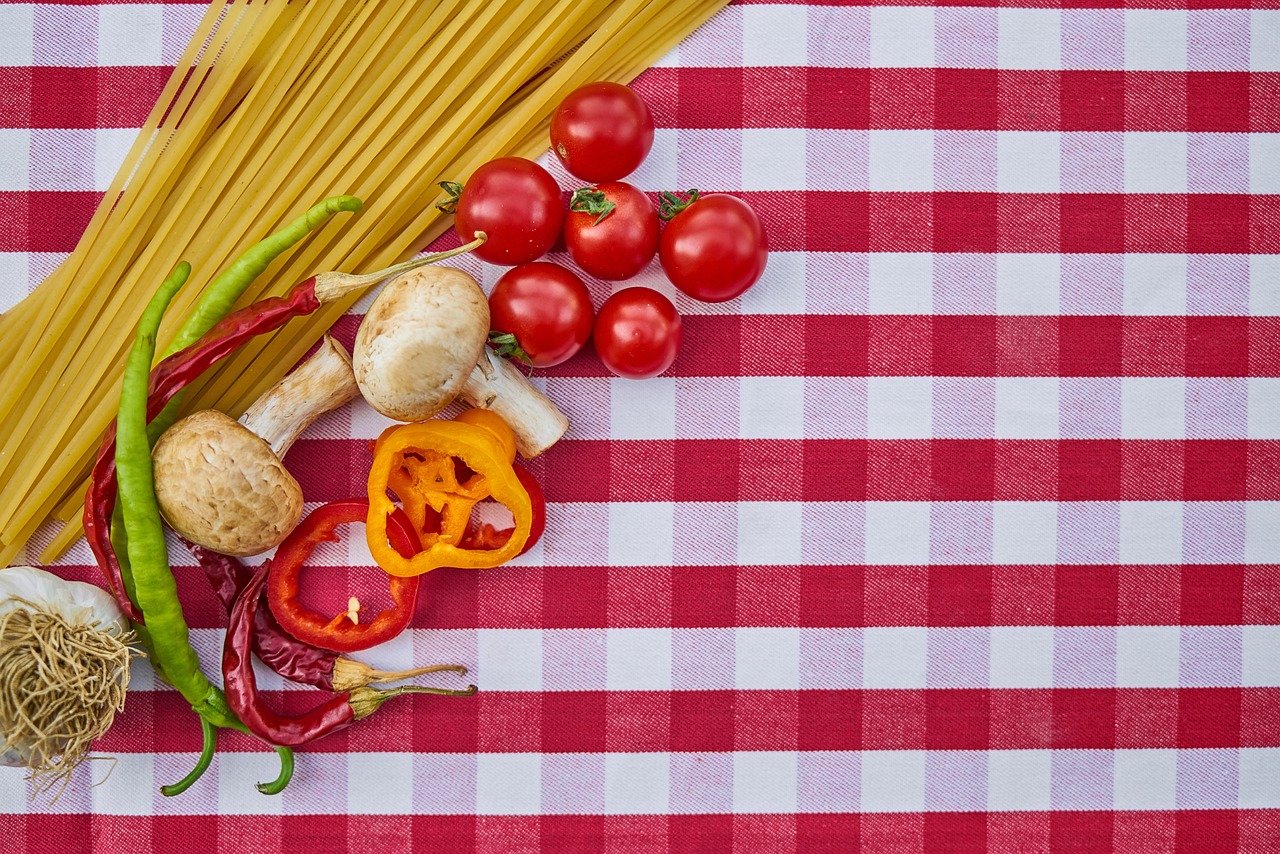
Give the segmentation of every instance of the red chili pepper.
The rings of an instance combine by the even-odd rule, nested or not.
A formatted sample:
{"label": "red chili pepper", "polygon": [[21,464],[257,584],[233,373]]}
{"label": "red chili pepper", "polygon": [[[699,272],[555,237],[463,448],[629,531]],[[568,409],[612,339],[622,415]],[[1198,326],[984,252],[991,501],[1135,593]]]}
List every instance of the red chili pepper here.
{"label": "red chili pepper", "polygon": [[[155,418],[178,392],[248,339],[277,329],[294,317],[311,313],[321,305],[315,293],[316,278],[296,284],[289,297],[264,299],[229,315],[217,324],[195,344],[165,359],[152,370],[148,406],[148,419]],[[112,425],[106,432],[97,457],[86,497],[83,521],[86,539],[122,611],[133,621],[144,624],[143,616],[126,592],[117,556],[110,539],[110,522],[118,494],[115,464],[115,429]]]}
{"label": "red chili pepper", "polygon": [[296,717],[282,716],[266,707],[258,693],[251,655],[255,619],[269,572],[269,565],[264,563],[241,593],[230,614],[223,655],[223,670],[226,698],[231,709],[254,735],[274,745],[291,747],[298,746],[347,727],[377,710],[384,701],[401,694],[427,693],[451,696],[468,696],[476,692],[474,684],[461,691],[418,686],[405,686],[388,690],[360,687],[338,695],[307,713]]}
{"label": "red chili pepper", "polygon": [[[268,608],[260,606],[254,620],[253,652],[272,670],[286,679],[334,692],[343,692],[372,683],[396,681],[436,672],[449,671],[465,675],[466,669],[459,665],[435,665],[400,671],[386,671],[373,668],[366,664],[302,642],[285,632]],[[216,596],[229,614],[237,598],[252,579],[254,573],[237,558],[220,554],[191,543],[185,543],[204,571]]]}
{"label": "red chili pepper", "polygon": [[[345,524],[365,522],[370,511],[369,500],[362,498],[328,503],[313,510],[289,535],[277,549],[267,587],[267,596],[271,611],[286,631],[300,640],[318,647],[343,652],[352,652],[368,648],[397,636],[408,626],[415,608],[421,577],[388,576],[393,607],[380,613],[369,622],[354,621],[349,610],[328,618],[302,605],[298,598],[302,569],[319,542],[337,542],[336,527]],[[412,557],[421,547],[411,522],[403,510],[398,508],[389,514],[387,528],[390,545],[405,559]]]}

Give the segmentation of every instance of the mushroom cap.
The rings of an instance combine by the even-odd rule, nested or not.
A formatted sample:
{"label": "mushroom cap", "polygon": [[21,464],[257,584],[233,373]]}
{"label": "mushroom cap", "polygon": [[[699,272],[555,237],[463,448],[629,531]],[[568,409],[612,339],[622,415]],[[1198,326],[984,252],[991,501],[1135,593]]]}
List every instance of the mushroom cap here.
{"label": "mushroom cap", "polygon": [[426,266],[402,275],[387,283],[364,317],[356,337],[352,361],[357,384],[370,405],[385,416],[400,421],[417,421],[431,418],[457,397],[486,345],[490,319],[488,303],[476,280],[464,272],[450,267]]}
{"label": "mushroom cap", "polygon": [[302,488],[263,439],[217,410],[203,410],[179,421],[163,434],[152,453],[157,498],[162,513],[169,525],[186,539],[220,553],[236,556],[254,556],[279,544],[300,521],[303,508]]}

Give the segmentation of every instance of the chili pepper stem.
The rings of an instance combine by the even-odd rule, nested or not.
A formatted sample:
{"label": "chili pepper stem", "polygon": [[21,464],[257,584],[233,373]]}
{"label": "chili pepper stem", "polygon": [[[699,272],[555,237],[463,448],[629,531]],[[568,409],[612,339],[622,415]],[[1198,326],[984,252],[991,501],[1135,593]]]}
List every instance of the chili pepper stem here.
{"label": "chili pepper stem", "polygon": [[203,745],[202,751],[194,768],[184,778],[173,784],[162,786],[160,790],[163,796],[172,797],[181,794],[202,777],[210,766],[217,746],[217,729],[205,716],[200,716],[202,728]]}
{"label": "chili pepper stem", "polygon": [[372,683],[384,683],[403,680],[438,672],[455,672],[462,676],[467,675],[467,668],[460,665],[443,664],[398,671],[386,671],[373,668],[362,662],[340,656],[334,663],[333,672],[333,690],[339,693],[366,686]]}
{"label": "chili pepper stem", "polygon": [[390,689],[379,689],[367,687],[356,687],[350,692],[348,702],[352,709],[354,720],[360,720],[369,716],[388,700],[401,695],[416,693],[458,697],[471,696],[478,692],[477,686],[472,684],[464,689],[447,689],[423,686],[408,685]]}
{"label": "chili pepper stem", "polygon": [[281,761],[281,769],[277,779],[269,783],[258,783],[255,787],[259,792],[265,795],[273,795],[278,794],[286,788],[292,777],[294,770],[294,759],[292,750],[288,747],[276,746],[275,749]]}
{"label": "chili pepper stem", "polygon": [[353,291],[364,289],[383,281],[409,271],[472,251],[484,243],[488,239],[484,231],[476,231],[474,240],[449,251],[427,255],[405,261],[379,271],[359,275],[336,272],[325,272],[315,276],[314,293],[321,302],[328,302],[341,297]]}

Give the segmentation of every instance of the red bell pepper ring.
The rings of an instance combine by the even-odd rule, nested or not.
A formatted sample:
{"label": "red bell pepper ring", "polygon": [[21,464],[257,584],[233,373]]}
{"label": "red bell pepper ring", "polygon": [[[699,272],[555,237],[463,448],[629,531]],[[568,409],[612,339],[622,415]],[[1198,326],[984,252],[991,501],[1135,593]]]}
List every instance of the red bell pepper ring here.
{"label": "red bell pepper ring", "polygon": [[[525,554],[539,541],[545,530],[546,524],[546,503],[544,494],[538,482],[530,472],[519,464],[513,464],[513,468],[518,479],[529,495],[532,507],[532,520],[529,534],[524,546],[519,554]],[[513,533],[515,529],[498,530],[489,523],[481,523],[477,524],[473,522],[469,527],[461,546],[468,549],[494,549],[501,548]]]}
{"label": "red bell pepper ring", "polygon": [[[330,503],[313,510],[278,548],[272,561],[267,586],[267,598],[272,613],[287,632],[299,640],[317,647],[338,652],[351,652],[363,650],[396,637],[407,627],[414,613],[421,578],[388,576],[393,606],[367,622],[352,620],[350,610],[331,618],[304,607],[298,599],[302,570],[318,543],[340,541],[334,530],[340,525],[365,522],[370,511],[368,499],[358,498]],[[418,538],[406,514],[397,508],[388,518],[388,534],[390,545],[406,559],[421,550]]]}

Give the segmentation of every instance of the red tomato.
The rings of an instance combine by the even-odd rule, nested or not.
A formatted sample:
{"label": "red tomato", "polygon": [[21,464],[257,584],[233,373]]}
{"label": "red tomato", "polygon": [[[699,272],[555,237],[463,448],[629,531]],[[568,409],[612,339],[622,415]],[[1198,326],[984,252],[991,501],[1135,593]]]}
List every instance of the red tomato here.
{"label": "red tomato", "polygon": [[659,222],[657,210],[648,197],[634,186],[619,182],[604,182],[593,188],[584,188],[575,192],[564,225],[565,242],[572,259],[587,273],[604,280],[621,280],[633,277],[651,261],[657,249],[659,237]]}
{"label": "red tomato", "polygon": [[604,365],[617,376],[635,379],[653,377],[668,369],[678,356],[682,336],[681,319],[673,304],[661,293],[645,287],[631,287],[616,292],[602,304],[597,315],[593,333],[596,351]]}
{"label": "red tomato", "polygon": [[574,355],[585,343],[592,332],[593,310],[588,290],[575,274],[561,266],[548,262],[531,262],[512,268],[500,278],[489,297],[491,337],[500,354],[519,359],[535,367],[547,367],[562,363]]}
{"label": "red tomato", "polygon": [[[538,164],[523,158],[508,157],[491,161],[477,169],[456,200],[455,228],[463,242],[469,242],[477,231],[484,231],[489,239],[473,252],[477,257],[495,264],[514,265],[534,260],[550,250],[561,229],[564,213],[560,190],[554,178]],[[456,184],[445,188],[455,195]]]}
{"label": "red tomato", "polygon": [[767,263],[767,236],[759,217],[745,202],[731,195],[714,194],[698,198],[695,192],[693,201],[675,212],[663,231],[659,247],[660,262],[669,279],[683,292],[696,299],[709,302],[722,302],[741,295],[759,279]]}
{"label": "red tomato", "polygon": [[618,180],[633,172],[645,158],[652,146],[654,137],[654,121],[644,101],[625,85],[609,82],[588,83],[571,92],[557,108],[552,117],[550,128],[551,147],[569,172],[584,180],[594,182]]}

